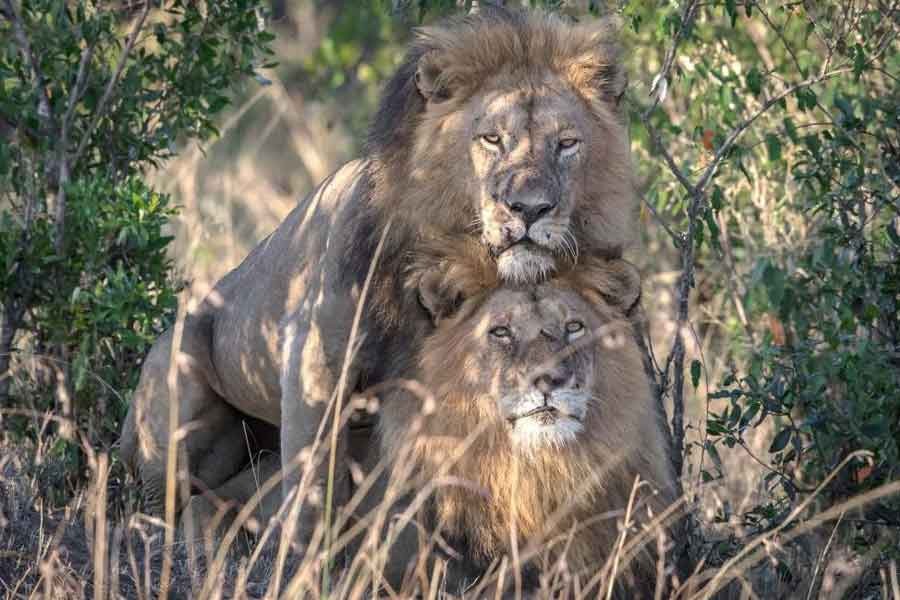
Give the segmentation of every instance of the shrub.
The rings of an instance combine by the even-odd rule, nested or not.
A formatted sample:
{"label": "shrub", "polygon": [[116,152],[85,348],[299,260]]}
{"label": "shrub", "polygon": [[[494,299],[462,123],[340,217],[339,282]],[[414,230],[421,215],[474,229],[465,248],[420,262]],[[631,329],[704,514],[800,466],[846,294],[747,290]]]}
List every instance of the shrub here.
{"label": "shrub", "polygon": [[[775,419],[776,433],[769,449],[775,469],[766,477],[771,488],[780,488],[782,497],[794,498],[800,488],[815,487],[853,451],[869,450],[872,462],[859,457],[827,490],[833,501],[896,479],[900,455],[900,319],[900,237],[896,189],[900,180],[900,95],[836,94],[832,102],[838,118],[833,128],[792,138],[798,150],[790,172],[797,187],[797,209],[806,212],[817,224],[805,247],[795,256],[777,256],[760,260],[755,267],[747,305],[755,313],[766,316],[771,326],[750,356],[745,375],[729,377],[716,397],[729,399],[729,408],[711,416],[708,427],[715,439],[734,446],[748,429],[767,419]],[[784,514],[773,501],[763,513],[768,523]]]}
{"label": "shrub", "polygon": [[[0,4],[0,251],[3,269],[0,278],[0,409],[55,410],[76,421],[96,445],[107,446],[113,441],[148,345],[173,318],[179,286],[166,253],[166,225],[176,211],[168,198],[153,191],[141,180],[142,171],[157,166],[184,144],[216,134],[215,118],[231,101],[228,90],[264,68],[272,36],[265,28],[261,1],[182,2],[107,3],[9,0]],[[39,436],[39,421],[18,418],[12,430],[21,435]],[[56,448],[78,459],[77,446],[61,442]]]}

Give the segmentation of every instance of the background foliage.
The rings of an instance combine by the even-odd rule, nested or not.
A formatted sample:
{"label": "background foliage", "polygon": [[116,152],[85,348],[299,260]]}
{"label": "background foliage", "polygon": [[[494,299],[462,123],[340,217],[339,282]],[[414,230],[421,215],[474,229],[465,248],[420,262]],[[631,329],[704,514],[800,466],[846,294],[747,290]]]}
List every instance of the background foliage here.
{"label": "background foliage", "polygon": [[[42,0],[26,3],[0,2],[0,123],[4,140],[0,147],[0,255],[3,268],[0,277],[0,408],[21,409],[5,422],[5,430],[34,440],[57,429],[43,430],[40,415],[48,409],[66,417],[53,451],[80,463],[73,426],[85,432],[93,446],[109,446],[115,439],[139,373],[139,365],[153,340],[173,319],[180,285],[166,248],[172,238],[166,227],[177,209],[168,195],[158,193],[141,177],[146,170],[158,166],[191,140],[205,140],[216,133],[216,116],[231,103],[229,88],[263,68],[272,34],[264,29],[262,6],[257,2],[237,0],[204,4],[174,0],[160,3],[65,2]],[[70,475],[77,483],[82,471],[74,467]]]}

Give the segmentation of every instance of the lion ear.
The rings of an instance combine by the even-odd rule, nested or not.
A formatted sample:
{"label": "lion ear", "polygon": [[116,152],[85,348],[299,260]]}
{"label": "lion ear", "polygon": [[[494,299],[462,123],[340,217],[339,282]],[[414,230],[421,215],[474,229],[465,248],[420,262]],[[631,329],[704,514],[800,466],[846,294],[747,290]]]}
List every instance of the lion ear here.
{"label": "lion ear", "polygon": [[418,278],[418,296],[420,304],[430,315],[434,326],[455,313],[464,300],[462,292],[447,276],[447,271],[435,269],[423,272]]}
{"label": "lion ear", "polygon": [[415,84],[422,97],[429,103],[438,103],[449,99],[451,95],[449,84],[442,75],[443,71],[439,59],[440,52],[436,50],[431,50],[424,53],[418,60],[415,75]]}
{"label": "lion ear", "polygon": [[621,27],[619,19],[612,17],[606,17],[581,25],[586,39],[590,40],[588,49],[573,59],[570,63],[569,69],[571,78],[576,87],[596,91],[604,101],[618,107],[627,89],[628,77],[622,62],[622,51],[618,40]]}
{"label": "lion ear", "polygon": [[627,315],[631,314],[633,310],[640,302],[642,285],[640,273],[634,265],[623,259],[595,259],[591,265],[585,267],[585,273],[589,280],[587,287],[592,291],[600,296],[604,302],[620,310]]}

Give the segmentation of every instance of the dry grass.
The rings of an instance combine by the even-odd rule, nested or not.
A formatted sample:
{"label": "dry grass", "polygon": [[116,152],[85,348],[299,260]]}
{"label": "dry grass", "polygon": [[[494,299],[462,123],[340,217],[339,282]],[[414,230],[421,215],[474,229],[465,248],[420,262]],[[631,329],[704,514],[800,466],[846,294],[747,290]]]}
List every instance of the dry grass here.
{"label": "dry grass", "polygon": [[[254,520],[254,506],[261,495],[279,486],[278,474],[260,484],[260,493],[244,506],[223,537],[186,545],[174,525],[137,513],[117,472],[103,453],[90,458],[91,483],[64,508],[50,511],[46,505],[30,451],[5,445],[0,463],[0,588],[6,598],[46,597],[153,598],[168,590],[172,597],[221,598],[294,598],[298,597],[365,598],[378,593],[393,597],[444,598],[444,564],[434,560],[444,543],[439,537],[420,537],[420,554],[412,561],[402,588],[390,591],[379,578],[393,538],[418,515],[416,509],[438,486],[460,484],[443,478],[420,483],[402,463],[396,470],[386,497],[415,496],[407,510],[397,515],[386,500],[364,515],[354,509],[383,470],[380,464],[367,473],[356,471],[357,492],[349,505],[337,511],[332,529],[320,523],[304,556],[290,553],[291,527],[281,527],[321,500],[304,493],[310,481],[301,480],[300,493],[262,526]],[[671,563],[661,559],[658,568],[669,588],[659,587],[656,598],[842,597],[849,588],[858,592],[851,597],[896,597],[896,566],[879,562],[879,556],[852,556],[834,536],[839,523],[867,503],[900,490],[900,482],[894,482],[819,513],[809,510],[817,494],[810,495],[779,528],[725,547],[712,543],[713,537],[693,535],[702,558],[688,578],[678,581]],[[671,544],[658,525],[684,512],[685,498],[646,526],[636,526],[632,519],[641,507],[634,497],[614,515],[623,528],[607,563],[588,573],[571,573],[563,560],[548,562],[547,547],[564,543],[569,532],[548,532],[547,538],[522,545],[513,559],[495,563],[485,576],[473,582],[464,595],[474,598],[496,595],[495,587],[505,586],[510,597],[522,597],[514,564],[533,560],[545,565],[535,597],[606,598],[614,580],[642,544]],[[328,460],[327,428],[323,428],[311,460]],[[776,576],[778,563],[789,564],[795,575],[790,582]],[[257,532],[251,539],[242,538],[244,524]]]}

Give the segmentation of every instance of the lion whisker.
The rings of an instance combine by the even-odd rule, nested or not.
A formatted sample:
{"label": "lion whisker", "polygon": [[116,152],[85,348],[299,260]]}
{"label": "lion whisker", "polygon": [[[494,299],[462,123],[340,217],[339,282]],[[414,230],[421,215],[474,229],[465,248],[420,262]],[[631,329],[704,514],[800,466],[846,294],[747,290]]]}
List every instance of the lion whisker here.
{"label": "lion whisker", "polygon": [[569,239],[571,244],[572,250],[572,260],[573,264],[577,264],[580,255],[580,251],[577,238],[572,232],[571,230],[567,228],[564,233],[564,238]]}
{"label": "lion whisker", "polygon": [[569,234],[568,230],[564,229],[559,237],[559,247],[562,249],[564,256],[571,259],[573,263],[577,263],[577,244],[573,244],[573,241],[569,238]]}

